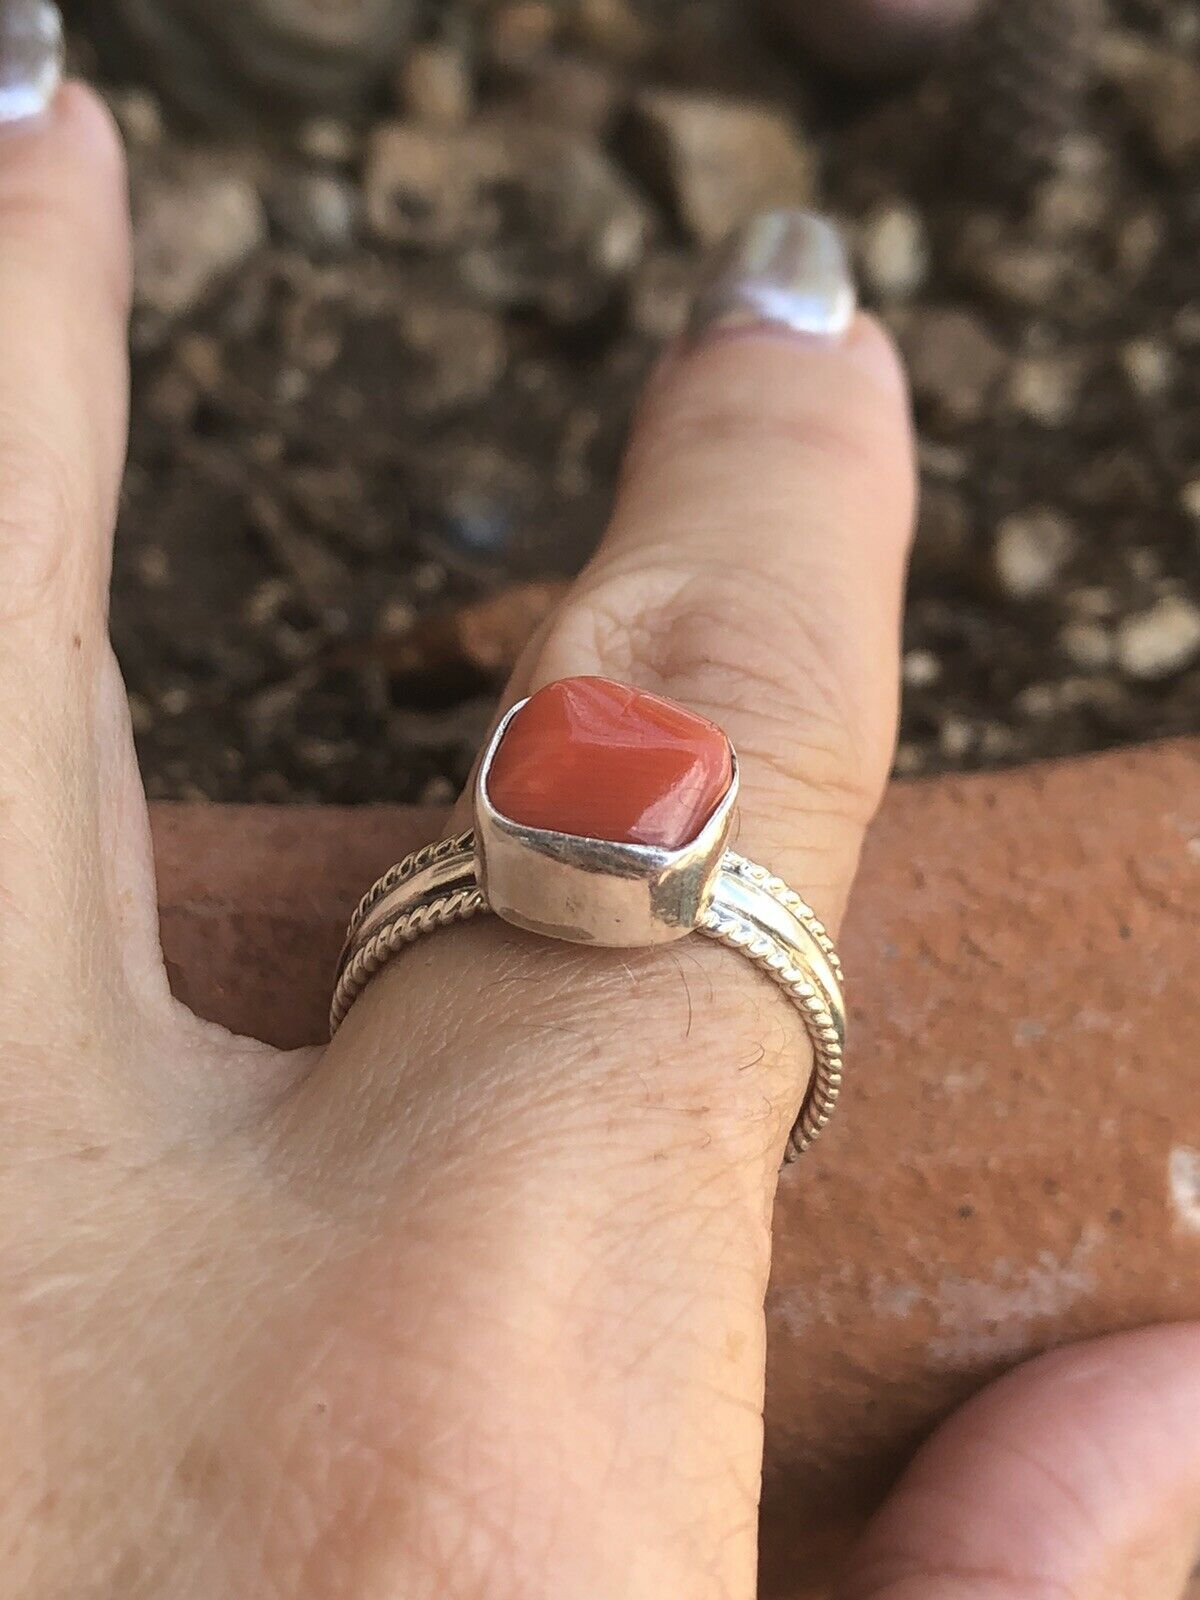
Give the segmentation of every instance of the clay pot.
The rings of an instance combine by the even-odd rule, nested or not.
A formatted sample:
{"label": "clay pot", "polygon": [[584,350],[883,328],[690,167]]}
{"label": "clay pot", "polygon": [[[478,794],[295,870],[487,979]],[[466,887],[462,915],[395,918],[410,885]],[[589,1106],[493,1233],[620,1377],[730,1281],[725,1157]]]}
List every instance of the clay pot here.
{"label": "clay pot", "polygon": [[[851,981],[851,1075],[842,1109],[825,1142],[783,1177],[776,1219],[776,1269],[768,1308],[771,1330],[762,1597],[795,1600],[819,1591],[828,1569],[918,1442],[942,1416],[1003,1369],[1061,1341],[1200,1313],[1200,742],[1183,742],[1008,773],[896,786],[871,837],[843,946]],[[346,908],[380,869],[438,829],[439,817],[415,812],[161,807],[155,813],[165,944],[177,992],[208,1016],[287,1046],[322,1037],[327,990]]]}

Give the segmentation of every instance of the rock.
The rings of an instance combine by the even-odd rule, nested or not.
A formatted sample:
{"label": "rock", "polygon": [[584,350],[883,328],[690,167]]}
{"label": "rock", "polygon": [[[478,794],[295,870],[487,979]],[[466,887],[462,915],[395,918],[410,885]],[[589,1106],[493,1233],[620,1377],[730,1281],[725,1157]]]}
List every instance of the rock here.
{"label": "rock", "polygon": [[518,125],[511,129],[506,144],[510,175],[502,232],[487,246],[465,254],[460,269],[465,280],[489,303],[506,307],[534,307],[552,320],[567,325],[599,313],[617,286],[626,282],[641,261],[653,222],[645,201],[599,148],[565,129]]}
{"label": "rock", "polygon": [[338,174],[325,171],[283,172],[268,194],[268,208],[273,222],[289,240],[314,255],[338,255],[350,249],[356,242],[360,220],[361,204],[358,187]]}
{"label": "rock", "polygon": [[929,407],[937,421],[964,424],[981,420],[1007,364],[1005,354],[979,318],[963,309],[933,306],[915,310],[900,338],[908,363],[915,398]]}
{"label": "rock", "polygon": [[602,65],[583,56],[556,53],[539,61],[525,74],[521,106],[522,114],[571,129],[593,140],[606,141],[625,105],[626,86],[616,74]]}
{"label": "rock", "polygon": [[498,682],[509,673],[537,628],[564,597],[568,586],[563,580],[514,583],[489,596],[425,617],[402,637],[377,641],[371,654],[397,679],[428,678],[431,674],[462,672],[464,668]]}
{"label": "rock", "polygon": [[696,283],[695,263],[681,251],[658,250],[648,254],[635,276],[630,292],[629,315],[631,324],[642,336],[664,343],[680,335],[686,326],[691,310]]}
{"label": "rock", "polygon": [[640,261],[652,219],[642,198],[597,146],[567,129],[513,122],[474,125],[465,130],[434,130],[396,123],[380,130],[373,141],[366,179],[367,213],[376,236],[393,243],[438,250],[456,249],[458,272],[485,301],[502,306],[534,306],[555,320],[568,322],[591,315]]}
{"label": "rock", "polygon": [[1082,377],[1081,363],[1070,355],[1055,353],[1023,356],[1014,363],[1009,373],[1006,388],[1006,397],[1013,410],[1045,427],[1062,427],[1070,420],[1077,404]]}
{"label": "rock", "polygon": [[862,229],[861,256],[866,284],[874,295],[885,301],[902,301],[910,299],[925,282],[929,266],[929,243],[921,214],[908,204],[889,204],[879,208],[868,218]]}
{"label": "rock", "polygon": [[918,690],[930,688],[938,682],[942,675],[942,666],[937,656],[928,650],[915,649],[907,652],[904,656],[902,666],[902,676],[905,687],[911,690]]}
{"label": "rock", "polygon": [[586,49],[627,68],[634,68],[646,60],[653,51],[656,40],[655,32],[631,0],[578,0],[573,9],[572,28],[581,45]]}
{"label": "rock", "polygon": [[1042,508],[1007,516],[997,529],[992,551],[993,570],[999,588],[1008,599],[1021,600],[1043,598],[1052,591],[1076,546],[1075,531],[1066,519],[1052,509]]}
{"label": "rock", "polygon": [[411,31],[413,0],[219,0],[110,0],[102,40],[110,53],[131,48],[159,91],[216,126],[248,118],[256,107],[312,115],[324,108],[358,109]]}
{"label": "rock", "polygon": [[362,140],[357,131],[344,121],[332,116],[318,116],[303,121],[294,132],[297,151],[307,160],[324,165],[348,167],[359,162],[362,152]]}
{"label": "rock", "polygon": [[1172,383],[1173,367],[1171,352],[1165,344],[1152,338],[1143,337],[1130,340],[1120,350],[1120,362],[1132,389],[1141,399],[1155,399],[1165,394]]}
{"label": "rock", "polygon": [[779,109],[698,92],[656,89],[644,92],[636,101],[628,151],[650,181],[667,194],[690,235],[701,244],[716,244],[737,224],[762,209],[812,204],[815,187],[815,158],[790,118]]}
{"label": "rock", "polygon": [[1100,62],[1105,73],[1123,92],[1128,114],[1155,155],[1167,166],[1185,172],[1200,153],[1200,63],[1177,49],[1164,48],[1136,35],[1114,30],[1105,35]]}
{"label": "rock", "polygon": [[504,371],[508,356],[506,331],[500,318],[486,309],[463,304],[460,299],[409,293],[398,311],[406,361],[412,363],[414,410],[427,417],[485,401],[493,392]]}
{"label": "rock", "polygon": [[973,215],[963,230],[956,254],[958,265],[966,277],[985,294],[1004,306],[1017,306],[1028,310],[1040,309],[1058,293],[1071,266],[1073,246],[1069,240],[1041,238],[1014,228],[1009,217],[982,211]]}
{"label": "rock", "polygon": [[495,191],[509,166],[502,138],[494,128],[473,127],[461,130],[431,129],[410,121],[381,125],[371,138],[364,181],[366,212],[371,229],[382,241],[422,249],[448,249],[493,236],[499,230],[500,214]]}
{"label": "rock", "polygon": [[485,40],[488,53],[494,65],[506,71],[520,71],[536,60],[550,53],[558,39],[563,21],[560,9],[544,0],[511,0],[505,4],[495,6],[488,15]]}
{"label": "rock", "polygon": [[332,553],[331,546],[299,526],[295,518],[270,495],[259,493],[251,496],[247,511],[252,524],[313,614],[327,623],[339,621],[346,616],[354,598],[353,574],[344,562]]}
{"label": "rock", "polygon": [[133,186],[136,331],[141,344],[154,343],[171,323],[191,313],[220,282],[242,265],[266,241],[266,215],[256,187],[245,172],[214,154],[196,151],[184,158],[139,168]]}
{"label": "rock", "polygon": [[1112,665],[1115,653],[1113,637],[1110,630],[1097,622],[1081,620],[1065,624],[1059,635],[1059,646],[1068,661],[1081,671],[1090,672],[1104,671]]}
{"label": "rock", "polygon": [[1126,218],[1120,226],[1116,241],[1118,264],[1125,277],[1135,282],[1140,280],[1150,268],[1164,244],[1165,230],[1162,215],[1155,210],[1141,210]]}
{"label": "rock", "polygon": [[164,133],[164,122],[161,105],[155,95],[140,87],[123,87],[106,89],[105,98],[117,122],[126,145],[132,149],[149,149],[161,143]]}
{"label": "rock", "polygon": [[1184,596],[1165,596],[1148,609],[1124,618],[1117,629],[1116,644],[1117,660],[1123,672],[1135,680],[1155,681],[1171,677],[1183,671],[1200,657],[1200,607]]}
{"label": "rock", "polygon": [[436,40],[414,46],[405,53],[399,73],[399,94],[406,113],[415,121],[442,128],[460,127],[469,120],[473,108],[474,87],[469,63],[463,51],[450,41]]}
{"label": "rock", "polygon": [[1184,486],[1180,492],[1179,500],[1182,508],[1192,521],[1200,527],[1200,477],[1192,480]]}

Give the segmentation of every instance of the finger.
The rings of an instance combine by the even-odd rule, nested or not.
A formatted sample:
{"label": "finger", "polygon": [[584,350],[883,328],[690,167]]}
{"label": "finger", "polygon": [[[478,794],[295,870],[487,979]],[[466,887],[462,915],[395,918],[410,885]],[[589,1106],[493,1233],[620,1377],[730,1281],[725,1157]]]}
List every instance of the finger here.
{"label": "finger", "polygon": [[511,692],[520,695],[562,676],[593,673],[628,681],[681,701],[723,726],[738,752],[742,781],[738,846],[801,886],[828,922],[840,920],[867,822],[877,806],[890,765],[896,720],[900,606],[913,506],[912,451],[904,386],[891,346],[872,322],[852,319],[853,290],[841,244],[827,224],[806,214],[783,214],[762,219],[724,253],[698,303],[691,338],[666,364],[647,396],[635,427],[610,532],[569,599],[523,663]]}
{"label": "finger", "polygon": [[[597,674],[664,694],[719,723],[737,748],[742,783],[736,845],[798,887],[829,925],[839,923],[868,823],[888,774],[896,724],[901,593],[913,511],[913,454],[904,385],[891,346],[872,322],[855,319],[846,255],[830,225],[803,212],[760,218],[722,255],[699,299],[689,340],[666,361],[639,414],[611,528],[595,559],[518,668],[508,701],[562,676]],[[538,1118],[557,1142],[568,1114],[556,1096],[578,1094],[573,1114],[592,1119],[602,1099],[623,1135],[647,1093],[644,1059],[656,1059],[670,1089],[653,1118],[637,1113],[638,1139],[683,1153],[708,1143],[711,1161],[739,1168],[751,1194],[769,1194],[783,1142],[806,1085],[810,1055],[798,1016],[742,963],[696,939],[667,950],[607,953],[517,940],[491,925],[468,929],[388,967],[371,983],[334,1042],[321,1076],[330,1086],[369,1057],[387,1082],[396,1050],[395,1013],[404,1010],[406,1043],[431,1081],[424,1093],[520,1132]],[[560,1054],[508,1078],[503,1064],[538,1035],[577,1038],[587,1057],[565,1074]],[[498,1068],[484,1079],[463,1046],[462,1023]],[[666,1063],[687,1060],[686,1075],[672,1074]],[[470,822],[469,798],[456,821]]]}
{"label": "finger", "polygon": [[[372,980],[314,1074],[284,1108],[279,1130],[297,1167],[351,1175],[354,1197],[379,1194],[371,1225],[438,1260],[470,1259],[469,1281],[448,1295],[422,1266],[425,1317],[452,1366],[430,1401],[437,1437],[454,1440],[453,1394],[469,1396],[472,1458],[506,1462],[505,1482],[519,1486],[507,1517],[507,1549],[539,1551],[536,1576],[519,1566],[524,1593],[752,1595],[762,1437],[764,1317],[771,1198],[784,1141],[807,1077],[804,1032],[791,1007],[743,961],[699,938],[661,950],[607,951],[527,938],[491,918],[424,940]],[[844,254],[827,224],[806,215],[761,219],[724,256],[700,301],[692,334],[658,374],[639,415],[611,529],[596,558],[524,661],[510,696],[565,675],[599,674],[666,694],[722,724],[737,746],[743,780],[739,845],[807,890],[827,920],[841,913],[867,820],[883,786],[894,735],[900,599],[912,509],[912,453],[903,384],[891,348],[872,323],[856,321]],[[568,1501],[589,1506],[586,1530],[562,1507]]]}
{"label": "finger", "polygon": [[[51,27],[16,33],[13,18],[54,18],[52,6],[23,4],[5,11],[3,80],[10,88],[0,108],[25,113],[0,126],[0,324],[4,331],[4,358],[0,366],[0,792],[0,887],[7,903],[2,936],[3,994],[23,1008],[36,1003],[45,970],[60,992],[76,993],[109,967],[104,919],[123,897],[114,877],[124,869],[101,818],[138,810],[136,779],[127,737],[124,704],[107,639],[106,620],[110,549],[125,441],[126,389],[125,325],[129,294],[129,247],[123,162],[111,120],[93,95],[73,85],[55,96]],[[23,99],[10,91],[18,79],[26,85]]]}
{"label": "finger", "polygon": [[1043,1357],[999,1382],[954,1417],[922,1451],[869,1531],[837,1592],[840,1600],[1044,1600],[1062,1596],[1090,1600],[1128,1594],[1142,1600],[1179,1600],[1200,1553],[1200,1325],[1181,1325],[1117,1336]]}
{"label": "finger", "polygon": [[[720,724],[735,744],[741,777],[737,846],[793,883],[831,926],[840,920],[864,836],[889,770],[896,721],[901,594],[913,512],[913,454],[904,385],[891,346],[873,323],[855,319],[846,255],[830,225],[806,213],[783,213],[758,220],[723,254],[698,302],[691,335],[657,375],[638,417],[610,531],[592,563],[518,669],[508,701],[557,678],[594,673],[667,695]],[[637,1119],[638,1138],[682,1153],[708,1143],[712,1161],[742,1170],[749,1193],[766,1194],[808,1076],[809,1051],[798,1016],[744,964],[696,939],[664,950],[608,953],[515,939],[493,925],[476,926],[385,968],[358,1001],[328,1054],[322,1078],[336,1084],[345,1061],[357,1078],[368,1055],[386,1079],[396,1052],[395,1015],[404,1010],[406,1043],[428,1077],[430,1097],[520,1131],[539,1118],[557,1143],[567,1113],[556,1096],[577,1093],[576,1115],[595,1117],[597,1087],[623,1135],[646,1096],[645,1059],[654,1059],[670,1088],[654,1117]],[[501,1070],[539,1032],[560,1042],[541,1072]],[[571,1036],[586,1054],[574,1075],[562,1072],[561,1041]],[[478,1073],[460,1024],[498,1066],[494,1077]],[[671,1074],[667,1063],[687,1060],[687,1074]]]}
{"label": "finger", "polygon": [[826,63],[847,74],[864,77],[898,72],[928,62],[955,32],[963,27],[978,9],[979,0],[844,0],[836,6],[825,0],[771,0],[776,14],[803,45],[815,51]]}

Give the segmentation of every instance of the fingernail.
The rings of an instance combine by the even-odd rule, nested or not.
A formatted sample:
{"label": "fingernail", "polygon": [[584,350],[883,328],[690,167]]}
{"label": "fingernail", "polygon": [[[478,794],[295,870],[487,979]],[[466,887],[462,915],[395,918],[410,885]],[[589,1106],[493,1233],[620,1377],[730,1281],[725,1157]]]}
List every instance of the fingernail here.
{"label": "fingernail", "polygon": [[758,325],[771,326],[826,339],[838,339],[848,331],[856,312],[857,294],[847,252],[839,230],[825,217],[799,209],[760,214],[732,235],[712,256],[696,297],[688,331],[693,339],[715,332]]}
{"label": "fingernail", "polygon": [[45,112],[55,95],[62,78],[64,51],[62,23],[58,8],[48,0],[0,0],[0,127],[20,123]]}

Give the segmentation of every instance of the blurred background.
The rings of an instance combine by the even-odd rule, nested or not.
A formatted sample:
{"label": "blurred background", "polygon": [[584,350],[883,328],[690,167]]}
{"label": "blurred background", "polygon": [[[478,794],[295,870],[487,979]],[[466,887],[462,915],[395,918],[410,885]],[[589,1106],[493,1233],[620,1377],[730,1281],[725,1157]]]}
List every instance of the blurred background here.
{"label": "blurred background", "polygon": [[865,299],[893,329],[913,370],[924,495],[906,623],[901,774],[1008,763],[1200,729],[1200,6],[1192,0],[942,0],[914,0],[906,23],[888,0],[553,0],[79,0],[67,8],[72,65],[103,87],[129,143],[138,248],[132,453],[117,549],[113,623],[151,796],[280,801],[447,800],[463,780],[505,671],[602,530],[631,404],[658,350],[680,330],[699,254],[743,216],[768,204],[817,204],[842,220],[859,259]]}

